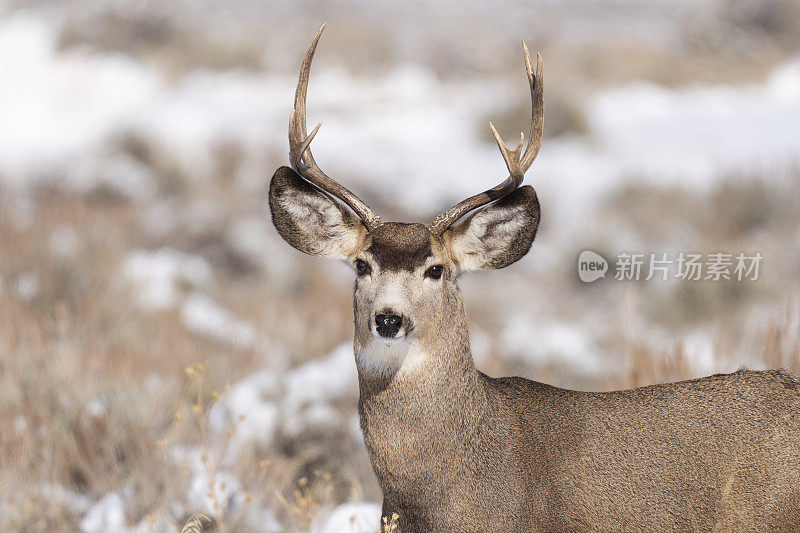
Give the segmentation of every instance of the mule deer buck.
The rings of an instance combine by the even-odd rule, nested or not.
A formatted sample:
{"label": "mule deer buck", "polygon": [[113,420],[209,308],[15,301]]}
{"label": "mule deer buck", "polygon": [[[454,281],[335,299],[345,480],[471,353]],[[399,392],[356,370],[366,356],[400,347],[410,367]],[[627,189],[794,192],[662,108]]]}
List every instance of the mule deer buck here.
{"label": "mule deer buck", "polygon": [[491,126],[510,175],[503,182],[448,209],[430,224],[383,222],[363,201],[320,170],[309,147],[320,125],[306,134],[306,98],[310,66],[322,29],[312,42],[301,68],[289,130],[291,168],[281,166],[272,177],[268,200],[279,235],[299,251],[346,261],[354,270],[354,349],[360,388],[359,411],[365,444],[384,495],[383,515],[398,514],[401,532],[514,531],[800,531],[800,380],[784,371],[741,371],[688,381],[606,393],[573,392],[518,377],[492,378],[477,370],[471,357],[467,318],[456,278],[466,271],[503,268],[525,256],[535,238],[541,212],[534,188],[520,184],[540,149],[543,127],[542,65],[538,54],[535,72],[525,43],[523,49],[532,100],[532,117],[528,143],[510,150]]}

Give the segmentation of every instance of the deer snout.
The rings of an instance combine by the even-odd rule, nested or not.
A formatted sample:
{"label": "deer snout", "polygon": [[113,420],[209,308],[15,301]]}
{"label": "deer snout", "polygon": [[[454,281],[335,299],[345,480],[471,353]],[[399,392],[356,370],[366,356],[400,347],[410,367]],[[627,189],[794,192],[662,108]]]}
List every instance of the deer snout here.
{"label": "deer snout", "polygon": [[376,330],[380,336],[387,338],[395,338],[403,325],[404,321],[403,317],[394,313],[390,310],[388,310],[383,313],[375,315],[375,324]]}

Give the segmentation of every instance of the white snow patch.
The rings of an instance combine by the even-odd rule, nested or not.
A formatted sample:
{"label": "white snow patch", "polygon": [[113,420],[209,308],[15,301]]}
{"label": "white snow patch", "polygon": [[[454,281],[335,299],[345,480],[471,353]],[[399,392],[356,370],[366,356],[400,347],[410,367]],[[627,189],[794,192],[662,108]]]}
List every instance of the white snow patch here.
{"label": "white snow patch", "polygon": [[15,416],[13,423],[14,433],[19,436],[26,432],[28,429],[28,422],[24,415],[19,414]]}
{"label": "white snow patch", "polygon": [[[0,69],[7,83],[0,84],[0,173],[6,181],[29,185],[40,175],[56,174],[79,189],[98,180],[113,186],[118,173],[121,192],[142,199],[153,193],[149,171],[128,157],[106,153],[120,133],[133,133],[173,160],[185,176],[202,180],[214,170],[213,144],[222,141],[242,147],[242,165],[254,183],[266,147],[284,149],[290,100],[296,81],[293,75],[270,75],[242,71],[189,73],[177,80],[162,80],[145,65],[119,55],[57,50],[55,27],[27,15],[12,15],[0,22]],[[700,187],[726,177],[726,172],[769,171],[800,159],[800,89],[800,58],[777,67],[764,83],[742,86],[704,85],[675,89],[637,83],[587,96],[588,134],[580,137],[548,139],[528,178],[543,198],[570,200],[549,202],[550,229],[582,233],[593,218],[588,214],[604,193],[630,177],[657,183],[669,181]],[[507,105],[511,90],[524,97],[525,79],[491,80],[487,76],[474,80],[441,81],[420,66],[400,65],[379,77],[355,76],[324,61],[312,77],[313,109],[325,122],[315,142],[315,155],[333,175],[352,176],[344,184],[370,198],[370,191],[392,201],[411,218],[433,213],[495,182],[506,171],[488,130],[476,131],[474,119]],[[231,241],[257,256],[255,224]],[[374,168],[381,168],[380,184],[376,182]]]}
{"label": "white snow patch", "polygon": [[[212,487],[216,488],[216,496],[227,513],[244,501],[244,495],[241,482],[235,475],[219,467],[212,478],[210,470],[203,462],[204,452],[200,447],[185,448],[175,447],[170,450],[176,461],[189,471],[191,477],[190,488],[186,497],[186,502],[192,511],[202,513],[213,514],[215,501],[211,494]],[[209,450],[207,461],[211,466],[218,464],[218,458],[213,450]]]}
{"label": "white snow patch", "polygon": [[[198,509],[205,513],[210,514],[214,513],[215,498],[218,498],[226,513],[230,513],[241,504],[244,498],[244,492],[240,481],[231,473],[227,471],[217,471],[213,478],[204,469],[194,473],[187,497],[187,503],[194,509]],[[214,488],[212,489],[212,478]]]}
{"label": "white snow patch", "polygon": [[38,277],[30,272],[23,272],[17,276],[16,283],[16,291],[18,296],[23,300],[30,301],[38,295],[40,288]]}
{"label": "white snow patch", "polygon": [[0,89],[0,172],[9,179],[23,181],[41,174],[68,172],[73,165],[81,165],[83,156],[98,149],[111,131],[129,122],[131,112],[146,105],[157,86],[153,76],[142,66],[121,56],[92,54],[84,52],[61,53],[57,51],[57,29],[42,19],[23,14],[4,16],[0,22],[0,72],[4,72]]}
{"label": "white snow patch", "polygon": [[92,506],[80,522],[81,531],[85,533],[104,533],[114,531],[124,531],[126,526],[123,498],[118,493],[113,492],[106,495]]}
{"label": "white snow patch", "polygon": [[309,362],[288,372],[285,378],[285,396],[281,407],[284,430],[290,435],[297,435],[309,427],[338,425],[343,422],[341,413],[328,404],[357,395],[358,384],[352,344],[346,343],[334,349],[326,358]]}
{"label": "white snow patch", "polygon": [[338,506],[324,516],[318,525],[312,528],[313,533],[370,533],[379,529],[381,518],[381,506],[375,503],[368,502],[354,503],[350,502]]}
{"label": "white snow patch", "polygon": [[253,445],[268,447],[273,443],[279,420],[279,410],[276,402],[280,389],[279,381],[272,371],[264,369],[233,385],[212,408],[209,414],[209,427],[216,435],[224,435],[229,428],[233,430],[230,443],[229,452],[233,460],[243,448]]}
{"label": "white snow patch", "polygon": [[264,140],[275,138],[278,131],[285,133],[287,94],[291,93],[292,77],[278,77],[239,72],[193,72],[176,81],[161,78],[146,65],[119,54],[91,52],[85,49],[58,50],[58,28],[40,17],[21,13],[4,17],[0,22],[0,68],[4,82],[0,87],[0,172],[9,185],[24,187],[43,179],[58,179],[61,185],[82,190],[100,183],[137,198],[146,198],[154,192],[148,171],[129,158],[103,160],[104,149],[122,134],[134,133],[175,159],[188,176],[202,180],[212,169],[212,144],[222,139],[244,145],[247,157],[253,156],[263,148]]}
{"label": "white snow patch", "polygon": [[270,447],[278,431],[294,438],[309,428],[328,428],[347,424],[355,440],[361,440],[358,422],[347,418],[333,403],[356,396],[358,389],[357,376],[352,345],[348,343],[339,346],[324,358],[308,362],[289,371],[279,378],[272,369],[264,369],[234,384],[214,406],[209,414],[209,427],[217,436],[224,436],[229,429],[233,430],[230,443],[229,454],[232,459],[249,446]]}
{"label": "white snow patch", "polygon": [[70,174],[69,187],[79,192],[89,192],[100,189],[107,189],[132,199],[143,201],[153,198],[157,192],[156,180],[149,167],[129,155],[118,153],[113,154],[100,154],[80,160]]}
{"label": "white snow patch", "polygon": [[104,401],[98,399],[94,399],[87,403],[84,411],[86,415],[90,418],[104,418],[107,414],[107,407]]}
{"label": "white snow patch", "polygon": [[151,311],[169,308],[176,305],[182,293],[182,285],[197,288],[207,286],[212,280],[212,269],[203,258],[179,252],[169,248],[162,248],[154,251],[138,250],[130,253],[124,262],[122,270],[123,276],[138,289],[136,295],[138,302],[143,309]]}
{"label": "white snow patch", "polygon": [[41,488],[40,493],[41,497],[58,507],[65,508],[72,516],[79,516],[84,514],[90,508],[91,500],[85,496],[58,485],[44,484]]}
{"label": "white snow patch", "polygon": [[515,314],[500,334],[501,347],[508,356],[539,363],[557,362],[568,365],[578,371],[588,374],[597,373],[601,368],[600,362],[596,354],[597,350],[585,327],[566,323],[545,323],[523,314]]}
{"label": "white snow patch", "polygon": [[248,322],[238,319],[207,296],[196,292],[186,298],[181,309],[181,318],[184,325],[189,331],[212,338],[218,341],[241,347],[251,347],[255,340],[255,327]]}
{"label": "white snow patch", "polygon": [[127,533],[159,533],[177,531],[176,526],[176,521],[171,519],[167,516],[160,514],[150,515],[144,518],[137,524],[128,528]]}
{"label": "white snow patch", "polygon": [[686,361],[690,362],[691,366],[698,375],[707,375],[719,371],[719,367],[716,363],[716,347],[713,339],[707,332],[699,331],[688,333],[683,339],[683,348]]}
{"label": "white snow patch", "polygon": [[700,86],[676,90],[641,83],[603,93],[597,97],[591,107],[590,124],[594,133],[607,155],[617,161],[619,175],[633,175],[653,179],[676,181],[687,186],[705,185],[740,169],[760,170],[793,163],[800,154],[800,136],[796,133],[800,120],[800,90],[790,95],[792,86],[800,82],[800,62],[781,68],[762,86],[731,87],[725,86]]}
{"label": "white snow patch", "polygon": [[291,254],[284,253],[286,244],[279,238],[266,217],[251,217],[237,220],[228,231],[226,237],[234,249],[261,267],[274,283],[279,283],[284,280],[291,280],[292,269],[295,264],[295,257]]}
{"label": "white snow patch", "polygon": [[334,403],[348,399],[355,399],[358,392],[357,374],[354,359],[352,344],[347,343],[339,346],[324,358],[308,362],[289,371],[280,378],[272,369],[264,369],[234,384],[214,406],[209,414],[209,427],[217,436],[224,436],[229,429],[233,430],[230,443],[229,454],[231,460],[249,446],[267,447],[272,444],[277,433],[281,432],[291,437],[296,437],[309,428],[326,428],[346,426],[357,441],[361,439],[357,421],[347,417]]}
{"label": "white snow patch", "polygon": [[492,353],[493,344],[490,335],[480,328],[473,324],[470,327],[470,345],[473,359],[478,367],[481,367],[488,363]]}
{"label": "white snow patch", "polygon": [[[247,501],[247,494],[240,480],[230,472],[220,468],[212,478],[202,460],[203,452],[200,448],[173,448],[172,453],[176,460],[184,464],[191,474],[190,488],[185,500],[192,513],[204,513],[211,517],[214,513],[215,498],[217,498],[226,516],[236,516],[241,513],[240,529],[264,533],[276,533],[282,530],[276,517],[269,508],[255,501]],[[208,495],[213,485],[216,497]],[[214,465],[218,459],[212,456],[208,458]]]}
{"label": "white snow patch", "polygon": [[63,224],[56,227],[52,232],[48,240],[48,248],[53,255],[64,258],[73,257],[77,251],[80,245],[80,239],[74,229],[70,226]]}

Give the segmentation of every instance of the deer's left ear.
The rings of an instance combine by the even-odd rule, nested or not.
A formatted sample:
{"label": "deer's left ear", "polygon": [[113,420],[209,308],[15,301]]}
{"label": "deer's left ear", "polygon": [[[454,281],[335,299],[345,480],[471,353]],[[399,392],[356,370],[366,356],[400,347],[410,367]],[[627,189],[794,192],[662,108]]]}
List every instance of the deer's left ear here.
{"label": "deer's left ear", "polygon": [[449,230],[451,250],[462,271],[494,269],[504,268],[522,258],[528,251],[535,237],[539,223],[540,211],[538,199],[533,188],[529,186],[522,186],[507,196],[475,214]]}

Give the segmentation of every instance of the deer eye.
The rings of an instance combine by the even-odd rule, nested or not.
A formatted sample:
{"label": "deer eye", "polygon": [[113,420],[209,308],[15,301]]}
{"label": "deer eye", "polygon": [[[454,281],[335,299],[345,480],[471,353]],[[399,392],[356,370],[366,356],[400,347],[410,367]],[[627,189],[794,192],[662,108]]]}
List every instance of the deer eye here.
{"label": "deer eye", "polygon": [[367,274],[371,272],[371,269],[368,263],[358,258],[355,262],[355,266],[358,276],[362,276]]}
{"label": "deer eye", "polygon": [[444,271],[444,267],[441,265],[434,265],[427,269],[425,273],[425,277],[429,277],[436,280],[440,279]]}

